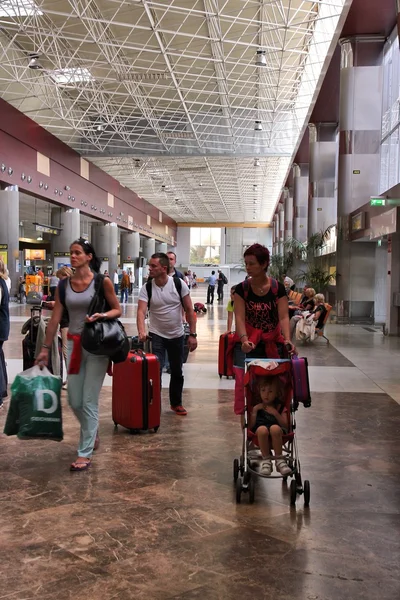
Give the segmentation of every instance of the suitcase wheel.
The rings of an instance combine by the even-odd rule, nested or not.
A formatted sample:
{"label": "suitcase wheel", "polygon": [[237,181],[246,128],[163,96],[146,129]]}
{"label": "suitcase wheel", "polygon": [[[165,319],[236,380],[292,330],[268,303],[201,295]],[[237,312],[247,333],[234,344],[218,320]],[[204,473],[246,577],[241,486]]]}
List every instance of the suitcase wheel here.
{"label": "suitcase wheel", "polygon": [[155,426],[157,427],[154,427],[153,431],[155,432],[153,433],[157,433],[157,432],[159,428],[159,426]]}
{"label": "suitcase wheel", "polygon": [[222,379],[222,375],[220,374],[219,373],[219,378]]}
{"label": "suitcase wheel", "polygon": [[118,427],[118,423],[114,421],[114,426],[116,430]]}
{"label": "suitcase wheel", "polygon": [[130,433],[133,435],[139,434],[140,432],[140,430],[138,429],[129,429]]}

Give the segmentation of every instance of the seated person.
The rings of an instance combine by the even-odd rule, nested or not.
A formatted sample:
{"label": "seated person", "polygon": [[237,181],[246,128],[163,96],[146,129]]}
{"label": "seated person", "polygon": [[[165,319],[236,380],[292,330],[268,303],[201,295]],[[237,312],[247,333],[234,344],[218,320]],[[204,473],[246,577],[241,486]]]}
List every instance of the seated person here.
{"label": "seated person", "polygon": [[201,312],[206,313],[207,311],[207,309],[204,304],[200,303],[201,302],[198,302],[194,303],[194,311],[195,313],[199,313]]}
{"label": "seated person", "polygon": [[290,334],[292,338],[293,336],[298,322],[307,312],[307,314],[313,311],[315,307],[315,301],[314,303],[315,295],[315,290],[309,287],[306,291],[306,299],[295,311],[292,316],[290,320]]}
{"label": "seated person", "polygon": [[230,300],[228,301],[227,308],[228,315],[227,318],[227,329],[225,333],[230,333],[233,329],[234,306],[234,296],[236,288],[236,285],[235,285],[231,287],[230,292]]}
{"label": "seated person", "polygon": [[260,474],[270,476],[272,472],[271,447],[273,448],[275,457],[275,466],[277,471],[284,476],[291,473],[291,469],[287,464],[282,454],[283,442],[283,433],[287,433],[289,426],[289,421],[287,412],[285,408],[283,396],[284,392],[282,385],[278,376],[259,377],[257,382],[258,388],[258,393],[262,402],[254,406],[249,421],[249,427],[251,431],[257,435],[259,445],[262,455],[262,460],[260,468]]}
{"label": "seated person", "polygon": [[301,310],[308,310],[310,311],[314,309],[314,298],[316,294],[315,290],[311,287],[307,287],[299,306]]}
{"label": "seated person", "polygon": [[295,284],[293,280],[289,277],[286,274],[283,281],[285,289],[288,295],[291,289],[293,292],[295,289]]}
{"label": "seated person", "polygon": [[324,321],[327,311],[324,303],[325,299],[323,294],[316,294],[314,298],[315,307],[311,313],[313,317],[317,322],[316,329],[322,329],[324,325]]}

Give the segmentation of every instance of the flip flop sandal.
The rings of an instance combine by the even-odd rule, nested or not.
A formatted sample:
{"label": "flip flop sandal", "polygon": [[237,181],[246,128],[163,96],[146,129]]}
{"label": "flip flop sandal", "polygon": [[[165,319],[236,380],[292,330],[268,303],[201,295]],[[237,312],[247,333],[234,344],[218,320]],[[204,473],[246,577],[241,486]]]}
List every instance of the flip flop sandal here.
{"label": "flip flop sandal", "polygon": [[72,463],[70,467],[70,471],[85,471],[89,469],[91,465],[91,461],[90,460],[88,461],[83,463],[81,462],[76,462]]}

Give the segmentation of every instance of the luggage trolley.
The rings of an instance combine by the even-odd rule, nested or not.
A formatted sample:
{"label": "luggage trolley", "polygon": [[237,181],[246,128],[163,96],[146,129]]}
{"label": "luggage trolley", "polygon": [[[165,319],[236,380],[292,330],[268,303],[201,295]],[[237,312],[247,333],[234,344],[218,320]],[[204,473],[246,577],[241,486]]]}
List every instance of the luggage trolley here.
{"label": "luggage trolley", "polygon": [[[295,413],[298,409],[299,401],[294,398],[293,391],[294,377],[292,359],[245,359],[245,404],[242,451],[240,458],[235,458],[233,462],[233,475],[236,488],[236,502],[240,503],[243,492],[249,495],[249,502],[253,504],[255,497],[255,481],[258,476],[267,479],[282,479],[286,481],[288,477],[293,478],[290,484],[290,505],[296,505],[297,495],[304,495],[304,505],[308,508],[310,501],[310,484],[308,480],[302,481],[300,463],[295,433],[296,426]],[[261,457],[255,459],[249,456],[250,447],[252,443],[257,449],[258,445],[257,436],[249,428],[249,407],[254,405],[253,401],[256,378],[261,376],[265,377],[278,375],[284,387],[284,405],[289,417],[289,431],[283,434],[283,448],[282,453],[292,471],[284,476],[276,472],[268,476],[261,473],[256,469],[261,461]],[[308,395],[308,400],[303,402],[306,408],[311,405],[311,401]],[[295,359],[299,361],[304,361],[306,371],[307,365],[306,359]],[[275,462],[275,457],[271,454],[268,458]]]}

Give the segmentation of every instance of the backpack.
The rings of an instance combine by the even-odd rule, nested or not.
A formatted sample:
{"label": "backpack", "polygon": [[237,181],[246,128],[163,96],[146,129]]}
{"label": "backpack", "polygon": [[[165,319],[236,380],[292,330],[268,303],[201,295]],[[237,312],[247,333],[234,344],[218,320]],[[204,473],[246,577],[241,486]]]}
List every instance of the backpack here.
{"label": "backpack", "polygon": [[[182,281],[180,277],[174,276],[173,278],[174,284],[180,298],[181,304],[183,308],[183,301],[181,293],[182,287]],[[152,280],[148,280],[146,283],[146,289],[148,297],[148,302],[147,307],[149,311],[150,308],[150,303],[152,295]]]}
{"label": "backpack", "polygon": [[221,273],[221,278],[224,284],[228,284],[228,280],[225,274],[223,273]]}

